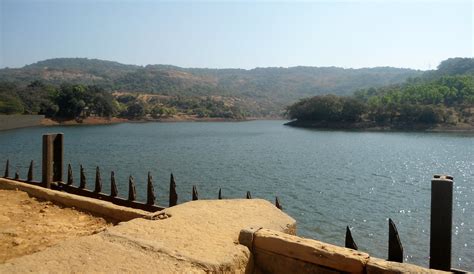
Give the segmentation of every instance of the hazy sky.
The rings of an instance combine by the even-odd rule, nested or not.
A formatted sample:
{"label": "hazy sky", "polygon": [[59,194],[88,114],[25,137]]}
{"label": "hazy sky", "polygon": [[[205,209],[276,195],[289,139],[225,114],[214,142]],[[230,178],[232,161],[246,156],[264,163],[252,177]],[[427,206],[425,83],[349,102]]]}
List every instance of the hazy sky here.
{"label": "hazy sky", "polygon": [[451,57],[473,57],[474,52],[473,1],[406,1],[388,2],[384,1],[340,2],[331,1],[305,2],[217,2],[109,1],[44,1],[0,0],[0,67],[18,67],[48,58],[65,57],[84,57],[111,60],[129,64],[171,64],[184,67],[245,68],[276,66],[330,66],[353,67],[390,66],[423,69],[435,68],[441,60]]}

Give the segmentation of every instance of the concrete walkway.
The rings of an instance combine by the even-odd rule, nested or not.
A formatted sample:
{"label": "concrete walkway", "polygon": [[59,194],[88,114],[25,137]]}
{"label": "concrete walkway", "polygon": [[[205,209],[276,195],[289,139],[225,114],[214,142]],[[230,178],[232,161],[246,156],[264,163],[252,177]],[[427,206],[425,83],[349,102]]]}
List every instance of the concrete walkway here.
{"label": "concrete walkway", "polygon": [[189,202],[167,209],[151,217],[151,220],[140,218],[121,223],[98,234],[64,242],[40,252],[11,260],[0,266],[0,273],[31,272],[150,272],[169,273],[234,272],[252,273],[252,266],[249,249],[237,243],[240,229],[251,227],[262,227],[294,234],[296,221],[265,200],[255,199],[233,199],[231,200],[202,200]]}

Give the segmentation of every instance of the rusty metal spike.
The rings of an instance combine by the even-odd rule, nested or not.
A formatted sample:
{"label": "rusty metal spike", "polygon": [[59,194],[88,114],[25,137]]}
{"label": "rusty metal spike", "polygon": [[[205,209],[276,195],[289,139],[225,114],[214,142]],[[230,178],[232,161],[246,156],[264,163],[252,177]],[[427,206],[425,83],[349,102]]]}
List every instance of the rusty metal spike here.
{"label": "rusty metal spike", "polygon": [[33,174],[34,162],[35,161],[31,160],[30,165],[28,171],[27,177],[27,181],[31,182],[32,180],[33,182]]}
{"label": "rusty metal spike", "polygon": [[99,193],[101,192],[102,188],[102,184],[100,172],[100,169],[97,165],[96,169],[95,186],[94,192]]}
{"label": "rusty metal spike", "polygon": [[251,199],[252,198],[251,195],[250,191],[247,191],[246,197],[247,199]]}
{"label": "rusty metal spike", "polygon": [[67,185],[72,185],[74,180],[73,178],[73,174],[71,165],[69,162],[68,166],[67,177]]}
{"label": "rusty metal spike", "polygon": [[222,199],[221,187],[220,189],[219,187],[218,199]]}
{"label": "rusty metal spike", "polygon": [[17,171],[16,170],[14,178],[15,180],[19,180],[19,172]]}
{"label": "rusty metal spike", "polygon": [[153,205],[155,202],[156,197],[155,196],[153,184],[152,180],[152,176],[151,176],[150,172],[148,172],[147,189],[147,204],[149,205]]}
{"label": "rusty metal spike", "polygon": [[169,207],[171,207],[177,205],[178,197],[176,190],[176,185],[174,177],[172,173],[171,174],[170,179],[170,183],[169,200]]}
{"label": "rusty metal spike", "polygon": [[113,197],[117,197],[118,195],[117,185],[116,184],[114,171],[111,171],[111,192],[110,196]]}
{"label": "rusty metal spike", "polygon": [[388,257],[388,261],[393,261],[402,263],[403,261],[403,247],[401,243],[397,229],[394,222],[390,218],[389,220],[389,228]]}
{"label": "rusty metal spike", "polygon": [[130,176],[129,179],[129,191],[128,200],[131,201],[135,201],[136,199],[136,190],[134,180],[132,176]]}
{"label": "rusty metal spike", "polygon": [[193,185],[192,194],[192,198],[193,202],[194,200],[198,200],[198,193],[195,185]]}
{"label": "rusty metal spike", "polygon": [[9,176],[9,159],[7,159],[5,170],[4,175],[5,178],[8,178]]}
{"label": "rusty metal spike", "polygon": [[86,185],[86,179],[83,166],[81,164],[80,167],[80,184],[79,188],[84,189],[85,189]]}
{"label": "rusty metal spike", "polygon": [[279,197],[275,197],[275,205],[278,209],[283,210],[283,209],[278,198]]}
{"label": "rusty metal spike", "polygon": [[353,238],[349,226],[347,226],[346,229],[345,243],[345,247],[348,248],[356,250],[358,250],[358,247]]}

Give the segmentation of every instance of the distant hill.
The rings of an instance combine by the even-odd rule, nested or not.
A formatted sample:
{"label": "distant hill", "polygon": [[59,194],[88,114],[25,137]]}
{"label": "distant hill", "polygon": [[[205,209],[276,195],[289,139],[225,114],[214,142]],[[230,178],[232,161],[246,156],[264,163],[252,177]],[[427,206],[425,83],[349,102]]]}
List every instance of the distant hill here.
{"label": "distant hill", "polygon": [[127,65],[116,62],[82,58],[56,58],[42,61],[16,69],[0,69],[0,82],[9,82],[25,86],[36,80],[40,80],[48,84],[58,85],[64,82],[89,85],[97,85],[110,91],[146,93],[176,96],[228,96],[237,97],[255,103],[265,109],[265,114],[276,113],[282,110],[284,106],[303,97],[325,94],[349,95],[357,90],[372,87],[379,87],[403,82],[407,79],[422,75],[422,71],[407,69],[384,67],[353,69],[346,69],[335,67],[302,67],[280,68],[257,68],[249,70],[239,69],[222,69],[184,68],[167,65],[152,65],[144,66]]}
{"label": "distant hill", "polygon": [[103,74],[104,76],[121,74],[134,71],[139,68],[139,66],[131,65],[125,65],[117,62],[111,61],[107,61],[95,59],[79,58],[58,58],[56,59],[50,59],[31,64],[23,67],[23,69],[31,70],[40,69],[61,70],[82,71],[92,73]]}
{"label": "distant hill", "polygon": [[437,70],[428,71],[424,73],[422,78],[427,79],[434,79],[443,76],[469,75],[474,75],[474,58],[462,58],[456,57],[458,58],[450,58],[441,62],[437,68]]}

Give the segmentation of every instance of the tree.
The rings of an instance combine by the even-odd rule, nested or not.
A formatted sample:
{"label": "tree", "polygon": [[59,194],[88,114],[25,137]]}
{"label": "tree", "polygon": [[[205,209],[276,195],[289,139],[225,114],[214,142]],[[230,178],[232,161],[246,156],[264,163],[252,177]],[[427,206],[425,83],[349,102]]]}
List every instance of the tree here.
{"label": "tree", "polygon": [[144,106],[140,103],[135,103],[133,104],[127,108],[127,112],[126,115],[128,118],[135,119],[139,119],[144,117],[146,113],[145,110]]}
{"label": "tree", "polygon": [[[53,96],[53,103],[58,106],[59,109],[56,113],[56,117],[75,118],[83,114],[83,110],[87,107],[92,112],[99,116],[108,117],[115,115],[117,112],[117,104],[114,103],[115,100],[111,94],[106,92],[101,88],[97,86],[88,86],[63,84]],[[89,113],[85,113],[87,116]]]}
{"label": "tree", "polygon": [[57,114],[59,117],[72,118],[78,117],[87,103],[83,100],[85,96],[84,95],[86,88],[81,85],[71,85],[63,84],[60,88],[58,93],[54,99],[54,101],[59,108]]}
{"label": "tree", "polygon": [[92,100],[91,108],[96,114],[96,115],[104,117],[110,117],[116,114],[117,112],[117,106],[114,102],[114,100],[111,94],[105,93],[101,93],[96,95],[95,95]]}
{"label": "tree", "polygon": [[341,117],[342,120],[349,122],[356,122],[360,121],[361,117],[362,114],[365,113],[367,108],[365,104],[361,101],[354,98],[345,98],[343,101],[343,105],[340,117]]}
{"label": "tree", "polygon": [[432,105],[429,105],[421,107],[420,112],[418,119],[418,122],[428,124],[433,124],[437,123],[442,122],[443,118],[443,113],[442,109]]}
{"label": "tree", "polygon": [[22,103],[19,98],[12,96],[8,95],[0,94],[0,113],[5,114],[20,114],[24,112],[24,107]]}

